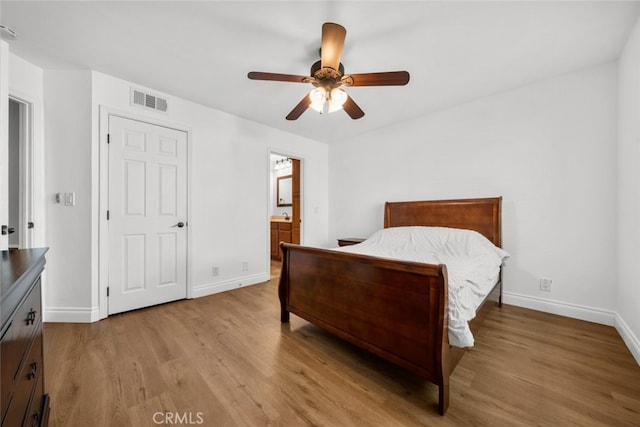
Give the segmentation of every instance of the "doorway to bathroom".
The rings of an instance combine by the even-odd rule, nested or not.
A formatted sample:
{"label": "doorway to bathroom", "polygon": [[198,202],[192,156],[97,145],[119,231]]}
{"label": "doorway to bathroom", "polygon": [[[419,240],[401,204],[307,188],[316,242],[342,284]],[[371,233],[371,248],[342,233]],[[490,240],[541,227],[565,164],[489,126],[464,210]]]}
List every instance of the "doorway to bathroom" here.
{"label": "doorway to bathroom", "polygon": [[301,233],[302,215],[302,209],[301,160],[283,154],[271,153],[269,173],[270,177],[269,196],[270,249],[270,259],[276,261],[281,261],[281,252],[279,246],[281,242],[300,244],[302,239]]}

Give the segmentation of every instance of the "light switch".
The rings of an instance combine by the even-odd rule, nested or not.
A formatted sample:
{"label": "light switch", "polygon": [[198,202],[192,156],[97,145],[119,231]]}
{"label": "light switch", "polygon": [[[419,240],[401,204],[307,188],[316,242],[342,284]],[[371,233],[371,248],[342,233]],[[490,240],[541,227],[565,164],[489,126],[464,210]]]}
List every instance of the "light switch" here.
{"label": "light switch", "polygon": [[65,199],[65,205],[68,206],[75,206],[75,192],[70,192],[72,193],[64,193]]}

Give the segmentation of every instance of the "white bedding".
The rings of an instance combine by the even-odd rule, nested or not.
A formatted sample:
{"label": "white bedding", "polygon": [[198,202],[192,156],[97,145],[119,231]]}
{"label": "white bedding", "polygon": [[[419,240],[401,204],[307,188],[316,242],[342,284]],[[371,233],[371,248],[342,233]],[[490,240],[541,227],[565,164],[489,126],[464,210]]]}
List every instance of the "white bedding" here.
{"label": "white bedding", "polygon": [[503,260],[509,256],[507,252],[497,247],[482,235],[476,231],[441,227],[395,227],[379,230],[360,244],[337,248],[337,250],[374,256],[435,264],[446,264],[449,282],[449,344],[459,347],[473,347],[474,339],[467,323],[474,318],[479,305],[497,282]]}

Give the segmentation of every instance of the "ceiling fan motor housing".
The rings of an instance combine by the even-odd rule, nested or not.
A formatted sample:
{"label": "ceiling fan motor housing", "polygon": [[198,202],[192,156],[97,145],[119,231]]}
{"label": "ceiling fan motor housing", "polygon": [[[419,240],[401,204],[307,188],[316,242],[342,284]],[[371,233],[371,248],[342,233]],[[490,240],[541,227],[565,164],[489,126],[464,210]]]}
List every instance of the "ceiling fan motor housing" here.
{"label": "ceiling fan motor housing", "polygon": [[328,67],[321,67],[321,61],[316,61],[311,67],[310,73],[312,77],[314,77],[316,81],[312,83],[317,87],[333,88],[337,87],[341,85],[341,80],[344,74],[344,67],[342,63],[339,64],[338,70]]}

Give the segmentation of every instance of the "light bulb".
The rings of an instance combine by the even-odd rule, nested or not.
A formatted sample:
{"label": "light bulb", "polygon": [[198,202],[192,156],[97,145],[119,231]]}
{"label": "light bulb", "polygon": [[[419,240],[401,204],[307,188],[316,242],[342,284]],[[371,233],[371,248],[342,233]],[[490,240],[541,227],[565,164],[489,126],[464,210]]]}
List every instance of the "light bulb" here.
{"label": "light bulb", "polygon": [[338,88],[334,88],[331,92],[331,102],[336,105],[342,107],[346,101],[348,97],[347,93],[342,89]]}
{"label": "light bulb", "polygon": [[325,88],[319,87],[314,89],[309,93],[309,97],[311,101],[310,108],[321,113],[323,112],[323,108],[326,101],[327,94]]}
{"label": "light bulb", "polygon": [[346,92],[339,88],[335,88],[331,91],[330,95],[328,112],[331,113],[342,109],[345,102],[348,96]]}

